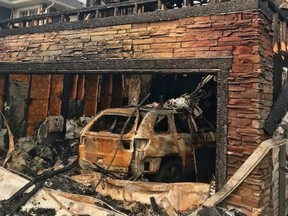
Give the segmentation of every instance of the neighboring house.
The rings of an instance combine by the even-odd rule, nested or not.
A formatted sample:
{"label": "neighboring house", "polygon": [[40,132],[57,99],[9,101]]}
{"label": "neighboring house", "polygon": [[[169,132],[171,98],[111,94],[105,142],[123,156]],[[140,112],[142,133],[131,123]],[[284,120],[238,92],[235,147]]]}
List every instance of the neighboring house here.
{"label": "neighboring house", "polygon": [[86,7],[92,7],[97,5],[101,5],[101,1],[99,0],[86,0]]}
{"label": "neighboring house", "polygon": [[37,14],[53,12],[58,11],[63,11],[75,9],[83,7],[83,3],[82,3],[77,0],[0,0],[0,19],[18,18]]}
{"label": "neighboring house", "polygon": [[0,7],[0,20],[9,19],[11,15],[11,9],[1,6]]}

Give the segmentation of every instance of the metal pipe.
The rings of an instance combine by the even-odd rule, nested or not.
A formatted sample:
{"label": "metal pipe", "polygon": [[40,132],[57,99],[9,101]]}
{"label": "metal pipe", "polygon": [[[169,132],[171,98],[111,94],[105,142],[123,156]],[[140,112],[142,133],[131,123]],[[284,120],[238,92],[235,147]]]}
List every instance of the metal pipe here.
{"label": "metal pipe", "polygon": [[49,9],[54,6],[55,2],[51,2],[53,3],[46,8],[44,13],[47,14],[48,13],[48,9]]}

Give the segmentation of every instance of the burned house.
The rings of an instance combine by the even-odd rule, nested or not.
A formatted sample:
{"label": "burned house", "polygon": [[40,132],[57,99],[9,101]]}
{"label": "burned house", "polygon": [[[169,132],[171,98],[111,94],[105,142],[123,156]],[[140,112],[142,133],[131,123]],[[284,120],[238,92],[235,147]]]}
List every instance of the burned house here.
{"label": "burned house", "polygon": [[[282,67],[286,66],[287,37],[286,32],[287,19],[271,0],[236,0],[216,2],[212,1],[201,4],[195,4],[184,0],[179,6],[176,1],[170,6],[166,1],[153,1],[119,2],[66,12],[32,16],[14,20],[0,21],[0,109],[5,115],[15,137],[32,136],[37,131],[39,124],[49,116],[61,115],[66,119],[77,118],[83,115],[95,115],[102,109],[135,105],[151,92],[149,102],[160,102],[194,91],[202,78],[208,75],[215,75],[215,84],[212,93],[200,102],[207,119],[214,123],[217,131],[215,165],[215,176],[218,189],[222,188],[228,180],[239,168],[262,142],[270,137],[264,130],[264,124],[281,89]],[[245,215],[282,215],[287,209],[285,194],[285,175],[279,168],[279,148],[272,148],[238,187],[223,201],[223,205],[240,209]],[[19,28],[22,22],[31,22],[31,27]],[[79,21],[69,22],[72,16],[77,16]],[[39,21],[45,20],[47,24],[39,26]]]}

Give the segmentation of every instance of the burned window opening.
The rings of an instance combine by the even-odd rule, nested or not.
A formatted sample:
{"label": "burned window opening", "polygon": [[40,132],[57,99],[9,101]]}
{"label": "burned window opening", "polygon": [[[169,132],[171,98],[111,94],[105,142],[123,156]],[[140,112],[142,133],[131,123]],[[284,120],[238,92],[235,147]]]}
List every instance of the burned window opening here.
{"label": "burned window opening", "polygon": [[177,132],[180,133],[189,133],[191,132],[190,129],[188,121],[187,116],[183,114],[175,114],[174,116],[174,120]]}
{"label": "burned window opening", "polygon": [[[108,132],[116,134],[121,134],[121,132],[123,128],[125,123],[128,119],[129,118],[128,116],[110,115],[104,115],[97,119],[89,129],[89,131],[94,132]],[[124,134],[126,134],[130,132],[135,122],[136,118],[137,117],[132,117],[124,130]]]}
{"label": "burned window opening", "polygon": [[122,140],[122,144],[124,149],[129,150],[131,149],[131,143],[128,139],[128,141],[124,140]]}
{"label": "burned window opening", "polygon": [[156,121],[155,120],[154,131],[156,133],[168,133],[169,131],[169,127],[168,118],[169,117],[165,116],[158,115]]}

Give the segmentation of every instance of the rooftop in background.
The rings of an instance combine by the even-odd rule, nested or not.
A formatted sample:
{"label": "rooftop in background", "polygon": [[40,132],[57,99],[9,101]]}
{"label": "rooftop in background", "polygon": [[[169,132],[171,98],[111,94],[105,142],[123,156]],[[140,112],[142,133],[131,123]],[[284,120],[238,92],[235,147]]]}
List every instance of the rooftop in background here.
{"label": "rooftop in background", "polygon": [[0,6],[6,7],[9,8],[13,8],[17,7],[17,8],[21,7],[25,7],[38,4],[44,3],[48,4],[52,4],[54,2],[59,5],[66,7],[70,9],[74,9],[83,7],[84,4],[81,2],[77,0],[0,0]]}

